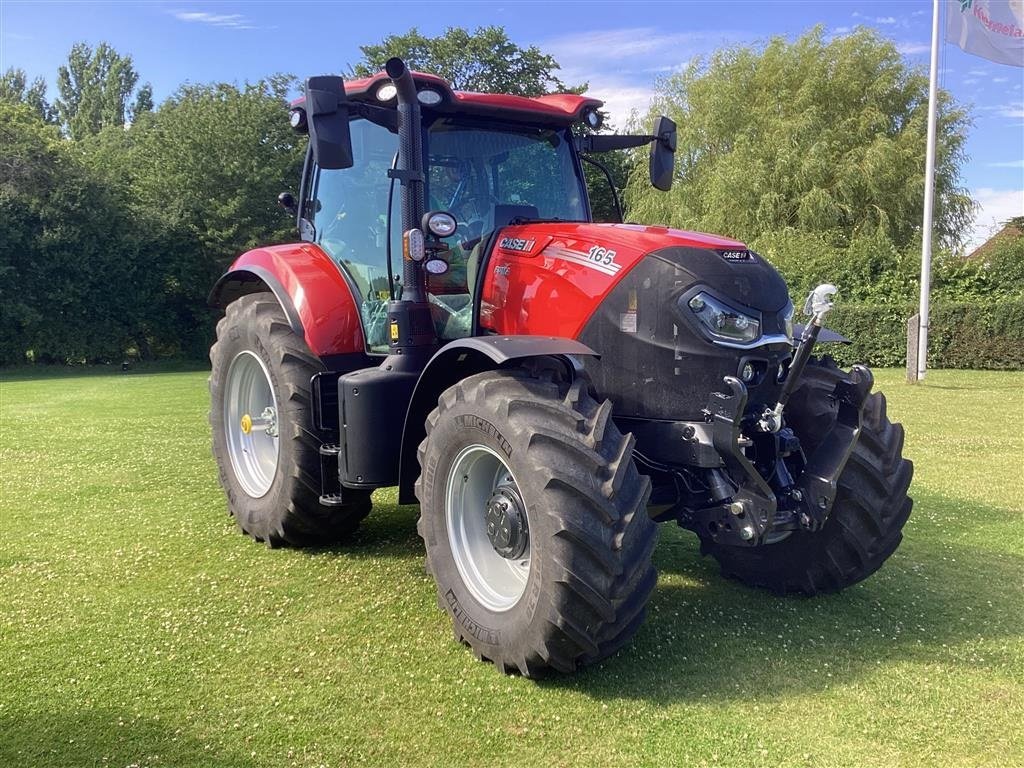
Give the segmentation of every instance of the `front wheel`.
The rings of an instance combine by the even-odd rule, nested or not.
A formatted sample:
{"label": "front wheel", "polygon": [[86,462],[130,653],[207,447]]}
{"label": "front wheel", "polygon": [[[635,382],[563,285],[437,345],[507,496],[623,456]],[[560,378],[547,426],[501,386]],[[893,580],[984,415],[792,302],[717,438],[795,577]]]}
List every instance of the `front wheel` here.
{"label": "front wheel", "polygon": [[456,638],[470,645],[479,658],[493,662],[500,670],[534,676],[549,668],[567,672],[610,655],[628,641],[640,625],[657,576],[650,561],[658,530],[645,511],[651,483],[637,472],[632,459],[633,437],[622,435],[611,420],[611,403],[597,404],[581,380],[570,384],[519,370],[486,372],[466,379],[445,391],[427,421],[427,436],[417,452],[422,471],[415,488],[422,507],[418,530],[425,543],[428,569],[436,580],[439,604],[450,616]]}
{"label": "front wheel", "polygon": [[[892,555],[902,540],[902,530],[910,514],[912,502],[907,493],[912,478],[913,464],[902,457],[904,434],[902,426],[887,419],[885,395],[877,392],[869,396],[863,408],[861,433],[838,482],[838,490],[831,513],[820,531],[795,531],[777,543],[752,548],[722,545],[702,536],[702,551],[718,560],[723,573],[750,585],[764,587],[779,593],[796,592],[810,595],[841,590],[870,576]],[[799,438],[805,451],[811,454],[836,418],[837,406],[832,396],[836,383],[846,376],[830,358],[811,359],[786,409],[786,421]]]}

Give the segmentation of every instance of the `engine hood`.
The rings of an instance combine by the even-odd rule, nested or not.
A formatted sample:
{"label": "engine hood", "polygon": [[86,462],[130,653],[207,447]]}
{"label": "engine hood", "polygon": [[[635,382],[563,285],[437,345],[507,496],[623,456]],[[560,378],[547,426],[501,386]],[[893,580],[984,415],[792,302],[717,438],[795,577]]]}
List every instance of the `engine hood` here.
{"label": "engine hood", "polygon": [[775,270],[739,241],[714,235],[655,226],[562,222],[538,222],[507,226],[499,232],[485,268],[480,317],[481,327],[500,333],[555,334],[574,338],[600,303],[626,275],[647,258],[671,263],[675,288],[680,292],[700,283],[722,298],[763,312],[776,312],[788,303],[787,288]]}

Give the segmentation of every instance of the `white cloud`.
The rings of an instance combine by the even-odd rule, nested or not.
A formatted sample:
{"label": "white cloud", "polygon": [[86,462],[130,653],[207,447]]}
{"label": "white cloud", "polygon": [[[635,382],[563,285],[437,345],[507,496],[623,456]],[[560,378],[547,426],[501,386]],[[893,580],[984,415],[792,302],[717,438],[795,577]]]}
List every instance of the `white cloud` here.
{"label": "white cloud", "polygon": [[855,11],[851,14],[852,18],[860,19],[869,22],[882,25],[894,25],[902,23],[897,18],[890,16],[883,16],[881,17],[865,15]]}
{"label": "white cloud", "polygon": [[743,34],[733,31],[663,32],[651,26],[625,29],[584,31],[546,39],[539,42],[541,48],[552,55],[560,64],[559,79],[569,84],[588,82],[587,94],[604,101],[610,125],[622,129],[633,110],[646,114],[655,95],[656,82],[661,78],[684,69],[693,57],[743,39]]}
{"label": "white cloud", "polygon": [[974,77],[985,77],[989,74],[987,70],[981,69],[970,69],[967,74]]}
{"label": "white cloud", "polygon": [[1017,102],[997,106],[996,108],[997,114],[1003,117],[1015,118],[1016,119],[1024,118],[1024,102]]}
{"label": "white cloud", "polygon": [[663,33],[652,27],[642,27],[610,30],[597,30],[573,33],[544,41],[544,50],[549,52],[564,66],[564,61],[585,63],[591,67],[605,61],[619,61],[641,56],[662,56],[669,52],[688,49],[713,47],[737,38],[737,33],[728,31]]}
{"label": "white cloud", "polygon": [[967,85],[971,85],[976,84],[980,82],[980,80],[975,78],[968,78],[963,80],[963,84]]}
{"label": "white cloud", "polygon": [[594,77],[590,79],[587,95],[604,101],[605,105],[604,109],[607,113],[609,125],[619,130],[623,130],[631,115],[635,111],[641,116],[645,115],[656,95],[653,84],[649,87],[632,83],[625,79],[612,77]]}
{"label": "white cloud", "polygon": [[1007,189],[979,188],[971,191],[971,195],[980,206],[979,210],[975,217],[971,237],[967,245],[967,252],[977,248],[996,232],[1010,218],[1024,215],[1024,189]]}
{"label": "white cloud", "polygon": [[1009,81],[1010,80],[1006,77],[997,77],[992,79],[993,84],[994,83],[1004,83]]}
{"label": "white cloud", "polygon": [[1024,159],[1020,160],[1016,160],[1003,162],[996,162],[986,164],[990,167],[1003,168],[1024,168]]}
{"label": "white cloud", "polygon": [[930,44],[911,42],[903,42],[897,44],[897,51],[903,55],[913,55],[928,52],[930,51]]}
{"label": "white cloud", "polygon": [[201,23],[213,26],[240,29],[256,29],[255,25],[242,14],[219,14],[195,11],[172,11],[172,15],[180,21],[195,23]]}

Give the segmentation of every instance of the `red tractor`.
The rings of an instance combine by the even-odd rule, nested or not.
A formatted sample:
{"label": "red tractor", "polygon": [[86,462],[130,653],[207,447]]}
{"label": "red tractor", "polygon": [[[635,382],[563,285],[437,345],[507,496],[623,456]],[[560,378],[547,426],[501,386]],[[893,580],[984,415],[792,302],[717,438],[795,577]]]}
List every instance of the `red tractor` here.
{"label": "red tractor", "polygon": [[427,566],[458,637],[501,669],[532,676],[552,668],[566,673],[612,654],[636,633],[655,583],[656,522],[672,520],[693,531],[729,577],[776,591],[812,594],[842,589],[871,575],[895,551],[910,510],[911,463],[902,458],[903,428],[887,419],[884,396],[871,393],[873,375],[861,365],[846,371],[810,353],[816,342],[843,340],[821,326],[835,288],[823,284],[807,300],[808,325],[793,326],[794,307],[783,279],[761,256],[732,239],[662,227],[592,222],[582,166],[595,153],[650,145],[651,184],[666,191],[672,182],[675,125],[662,116],[650,135],[605,135],[573,129],[599,127],[601,102],[579,95],[524,97],[454,91],[439,77],[409,72],[401,59],[391,59],[384,72],[364,80],[312,77],[291,111],[292,126],[310,138],[298,199],[283,193],[280,203],[295,214],[301,243],[253,249],[239,257],[214,288],[211,302],[226,309],[210,356],[214,450],[229,509],[243,531],[270,545],[323,545],[343,539],[370,513],[372,490],[397,485],[399,503],[419,503]]}

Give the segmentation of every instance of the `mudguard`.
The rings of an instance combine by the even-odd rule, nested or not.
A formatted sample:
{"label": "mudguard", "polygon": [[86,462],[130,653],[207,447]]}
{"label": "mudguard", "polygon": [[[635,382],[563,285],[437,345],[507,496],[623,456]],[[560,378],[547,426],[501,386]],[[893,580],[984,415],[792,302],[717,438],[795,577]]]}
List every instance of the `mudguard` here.
{"label": "mudguard", "polygon": [[210,305],[222,308],[239,296],[269,289],[277,297],[293,330],[303,336],[311,351],[322,359],[338,355],[364,354],[365,348],[358,307],[351,288],[338,266],[321,248],[311,242],[258,248],[241,254],[216,284],[209,297]]}
{"label": "mudguard", "polygon": [[593,349],[574,339],[551,336],[483,336],[458,339],[448,343],[429,360],[416,385],[406,415],[401,446],[399,470],[399,504],[417,504],[413,488],[418,473],[416,450],[425,436],[425,420],[436,404],[441,392],[466,377],[531,358],[559,356],[568,358],[574,370],[580,368],[572,360],[578,356],[599,356]]}

